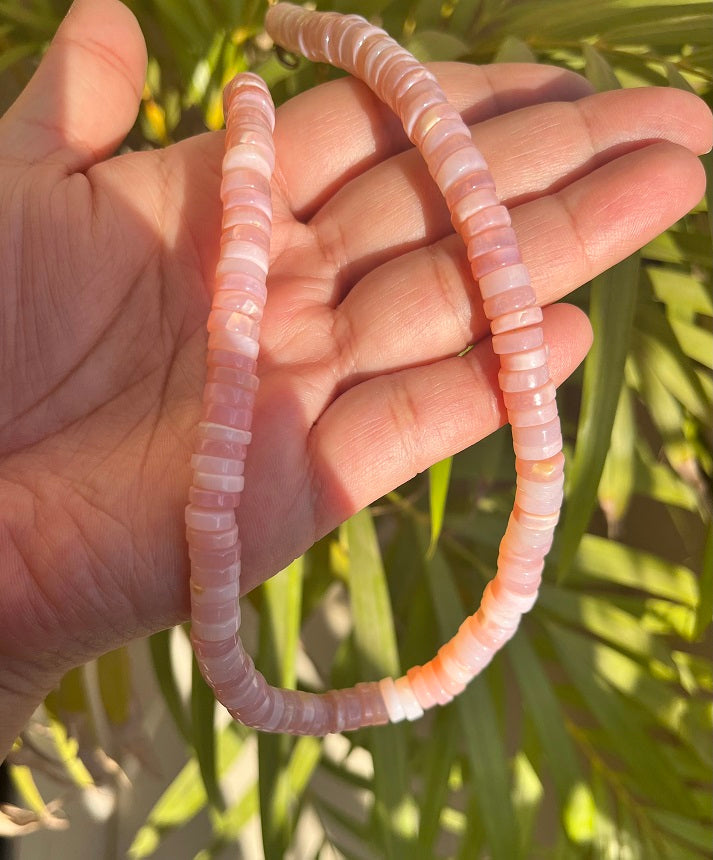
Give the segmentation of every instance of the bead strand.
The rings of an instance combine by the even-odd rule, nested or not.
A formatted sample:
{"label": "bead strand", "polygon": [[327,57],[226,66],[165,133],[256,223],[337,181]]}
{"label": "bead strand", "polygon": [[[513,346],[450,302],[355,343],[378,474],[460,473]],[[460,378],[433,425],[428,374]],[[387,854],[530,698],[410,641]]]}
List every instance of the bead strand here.
{"label": "bead strand", "polygon": [[266,129],[272,130],[272,108],[266,88],[255,76],[240,76],[226,91],[227,134],[223,186],[224,214],[222,252],[217,274],[218,286],[209,321],[209,372],[191,498],[186,518],[192,564],[193,642],[201,667],[219,699],[237,719],[264,730],[314,735],[421,717],[425,709],[451,701],[516,631],[521,615],[533,606],[562,501],[563,469],[562,440],[541,321],[528,271],[523,265],[507,209],[500,204],[490,172],[459,114],[449,104],[433,75],[383,31],[358,16],[311,12],[282,2],[268,10],[266,28],[278,44],[318,62],[329,62],[360,78],[397,114],[446,200],[454,227],[463,239],[474,279],[478,282],[501,367],[498,379],[513,432],[517,477],[515,504],[500,547],[497,575],[486,588],[479,608],[431,660],[400,677],[319,695],[269,687],[237,638],[240,546],[232,508],[238,503],[257,379],[254,374],[269,252],[269,180],[275,157]]}

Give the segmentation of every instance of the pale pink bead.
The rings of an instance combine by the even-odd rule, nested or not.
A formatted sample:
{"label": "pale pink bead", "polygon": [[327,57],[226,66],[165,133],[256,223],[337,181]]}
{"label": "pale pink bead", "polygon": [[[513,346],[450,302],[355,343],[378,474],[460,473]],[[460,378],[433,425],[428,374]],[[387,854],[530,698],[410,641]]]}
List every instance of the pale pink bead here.
{"label": "pale pink bead", "polygon": [[[476,234],[470,238],[467,244],[467,255],[469,260],[473,261],[477,258],[486,257],[499,249],[509,247],[517,247],[517,241],[515,233],[512,227],[495,227]],[[495,293],[483,294],[486,298]],[[518,285],[511,283],[510,287]]]}
{"label": "pale pink bead", "polygon": [[208,339],[208,349],[231,351],[240,353],[252,359],[256,359],[259,351],[259,346],[257,341],[238,332],[233,332],[222,330],[210,332]]}
{"label": "pale pink bead", "polygon": [[252,169],[267,178],[271,177],[274,166],[274,153],[266,147],[259,148],[251,145],[241,145],[227,150],[222,163],[223,175],[233,170]]}
{"label": "pale pink bead", "polygon": [[211,602],[196,600],[196,595],[193,591],[191,595],[192,611],[192,623],[200,630],[202,626],[207,625],[211,626],[231,623],[231,633],[239,627],[236,621],[236,609],[237,599],[233,598],[220,602]]}
{"label": "pale pink bead", "polygon": [[262,729],[268,732],[275,732],[280,726],[285,713],[285,706],[282,691],[276,688],[271,688],[272,702],[272,709],[268,716],[264,718]]}
{"label": "pale pink bead", "polygon": [[505,582],[497,577],[489,584],[492,593],[499,603],[511,607],[521,615],[530,611],[536,602],[538,593],[536,590],[528,594],[522,594],[510,589]]}
{"label": "pale pink bead", "polygon": [[199,549],[195,546],[189,545],[189,557],[192,563],[192,570],[199,569],[206,571],[226,571],[230,566],[240,562],[240,541],[238,540],[235,544],[227,549],[218,549],[211,550]]}
{"label": "pale pink bead", "polygon": [[515,464],[517,475],[527,480],[545,482],[550,482],[562,475],[564,468],[564,456],[560,451],[547,458],[544,458],[540,461],[532,463],[528,462],[519,462],[517,459]]}
{"label": "pale pink bead", "polygon": [[[233,459],[244,460],[247,453],[247,446],[231,442],[223,442],[203,437],[199,435],[196,441],[194,451],[196,454],[200,454],[227,459]],[[213,507],[211,506],[202,506],[205,507]]]}
{"label": "pale pink bead", "polygon": [[509,212],[505,206],[499,205],[495,205],[483,209],[469,217],[462,225],[460,232],[467,244],[473,238],[480,233],[489,231],[496,228],[507,228],[511,226],[511,220]]}
{"label": "pale pink bead", "polygon": [[236,610],[239,616],[239,607],[237,603],[239,596],[239,584],[237,580],[221,583],[211,586],[206,585],[202,582],[192,578],[190,583],[191,587],[191,601],[195,604],[219,604],[221,605],[230,603],[232,607],[231,611],[234,617]]}
{"label": "pale pink bead", "polygon": [[542,445],[538,444],[529,446],[515,442],[513,447],[516,457],[525,460],[532,460],[539,461],[549,456],[562,450],[563,442],[561,432],[547,444]]}
{"label": "pale pink bead", "polygon": [[490,299],[506,291],[521,287],[529,286],[531,282],[529,272],[524,265],[518,263],[513,265],[496,269],[480,278],[479,283],[479,288],[484,300]]}
{"label": "pale pink bead", "polygon": [[271,226],[270,219],[263,209],[253,206],[239,205],[241,206],[224,207],[223,216],[221,223],[221,242],[224,241],[223,236],[231,231],[240,226],[248,226],[256,228],[260,230],[264,233],[271,234]]}
{"label": "pale pink bead", "polygon": [[458,683],[465,686],[473,677],[471,672],[468,667],[463,665],[456,656],[453,639],[441,647],[438,652],[438,658],[447,674]]}
{"label": "pale pink bead", "polygon": [[417,82],[406,90],[396,103],[398,112],[407,136],[411,138],[413,130],[421,114],[430,107],[445,100],[440,88],[427,78]]}
{"label": "pale pink bead", "polygon": [[226,403],[217,403],[209,402],[203,404],[202,415],[202,420],[207,422],[226,425],[237,429],[248,430],[252,421],[252,410],[236,408]]}
{"label": "pale pink bead", "polygon": [[220,289],[213,294],[212,305],[213,309],[219,309],[236,312],[247,316],[258,323],[262,319],[264,307],[264,303],[256,300],[254,296],[247,292],[239,290]]}
{"label": "pale pink bead", "polygon": [[513,411],[508,413],[509,422],[514,426],[535,426],[548,423],[552,421],[558,417],[558,410],[556,402],[552,402],[544,406],[534,408],[529,410]]}
{"label": "pale pink bead", "polygon": [[456,229],[460,229],[460,225],[464,224],[467,220],[480,211],[494,206],[500,204],[493,187],[482,186],[465,194],[461,197],[449,208],[452,221]]}
{"label": "pale pink bead", "polygon": [[206,382],[204,389],[204,399],[206,402],[219,403],[226,403],[236,407],[248,410],[252,410],[254,405],[255,397],[255,392],[231,385],[220,383]]}
{"label": "pale pink bead", "polygon": [[240,475],[212,474],[213,473],[193,472],[193,482],[195,486],[206,489],[217,490],[223,492],[242,492],[244,485],[244,477]]}
{"label": "pale pink bead", "polygon": [[353,26],[345,35],[340,47],[340,52],[344,58],[346,65],[347,63],[356,70],[356,65],[363,46],[367,40],[375,36],[379,36],[383,35],[383,31],[365,21],[363,23],[355,20]]}
{"label": "pale pink bead", "polygon": [[546,345],[538,348],[516,353],[504,354],[500,356],[500,361],[502,370],[516,372],[534,370],[547,364],[549,354]]}
{"label": "pale pink bead", "polygon": [[459,178],[473,172],[486,169],[486,163],[480,152],[471,145],[455,152],[447,157],[435,173],[434,178],[442,192],[458,181]]}
{"label": "pale pink bead", "polygon": [[[271,220],[272,216],[272,206],[269,185],[264,177],[255,171],[244,170],[236,171],[224,176],[221,183],[221,198],[224,204],[230,204],[224,206],[222,225],[224,229],[239,223],[248,223],[248,219],[252,219],[256,211]],[[257,184],[257,179],[249,179],[249,174],[253,174],[260,179],[261,184]]]}
{"label": "pale pink bead", "polygon": [[493,248],[490,252],[471,259],[471,272],[476,280],[480,281],[483,277],[500,268],[513,266],[521,264],[522,260],[519,247],[513,244],[505,244],[501,246]]}
{"label": "pale pink bead", "polygon": [[198,584],[206,588],[211,588],[221,586],[233,582],[239,582],[241,570],[241,562],[236,562],[229,565],[220,567],[216,569],[199,567],[194,562],[191,566],[191,572],[192,580]]}
{"label": "pale pink bead", "polygon": [[554,401],[556,396],[556,387],[550,379],[544,386],[526,391],[516,392],[504,392],[503,397],[506,408],[510,411],[523,411],[545,405]]}
{"label": "pale pink bead", "polygon": [[[465,150],[472,150],[473,147],[470,135],[461,122],[459,131],[454,131],[449,135],[443,138],[438,147],[435,146],[427,158],[422,148],[421,153],[428,165],[430,172],[435,175],[450,156]],[[425,113],[426,117],[438,109],[445,106],[440,104],[428,109]],[[470,176],[471,172],[466,175]]]}
{"label": "pale pink bead", "polygon": [[473,677],[489,664],[493,656],[493,651],[473,636],[470,630],[470,621],[473,616],[469,616],[461,625],[458,631],[452,640],[454,655],[458,662],[470,670]]}
{"label": "pale pink bead", "polygon": [[231,289],[234,276],[247,275],[256,280],[264,282],[265,278],[265,270],[251,260],[245,258],[227,257],[221,257],[216,268],[216,282]]}
{"label": "pale pink bead", "polygon": [[537,531],[523,526],[511,515],[508,523],[506,536],[508,541],[508,546],[511,547],[513,552],[539,552],[542,558],[550,548],[554,532],[554,528]]}
{"label": "pale pink bead", "polygon": [[523,509],[516,501],[513,511],[513,517],[522,525],[527,528],[537,531],[553,530],[557,524],[559,519],[559,510],[547,513],[534,513]]}
{"label": "pale pink bead", "polygon": [[227,549],[234,545],[238,538],[238,529],[236,525],[221,531],[209,531],[197,530],[190,527],[186,527],[186,533],[189,544],[198,549],[210,550],[217,549]]}
{"label": "pale pink bead", "polygon": [[260,271],[258,278],[241,271],[223,273],[216,279],[216,288],[214,294],[214,298],[226,291],[234,291],[248,294],[253,297],[263,308],[267,297],[267,291],[264,277]]}
{"label": "pale pink bead", "polygon": [[237,332],[246,336],[253,340],[257,340],[259,333],[259,325],[251,318],[238,312],[219,308],[214,308],[209,314],[206,327],[209,332],[213,331],[224,330]]}
{"label": "pale pink bead", "polygon": [[214,531],[222,531],[232,528],[235,524],[235,518],[234,511],[199,507],[190,503],[185,509],[185,522],[187,526],[195,530]]}
{"label": "pale pink bead", "polygon": [[434,105],[426,110],[420,115],[412,133],[413,142],[419,149],[423,157],[428,163],[434,158],[434,154],[442,147],[444,142],[452,138],[465,136],[464,126],[459,116],[453,116],[454,112],[450,104],[445,102]]}
{"label": "pale pink bead", "polygon": [[198,607],[192,607],[192,627],[203,640],[220,642],[230,638],[236,631],[236,625],[234,619],[213,622],[209,621],[203,621],[200,616],[200,611]]}
{"label": "pale pink bead", "polygon": [[254,373],[257,365],[257,361],[255,357],[248,356],[237,352],[221,349],[208,349],[206,361],[207,366],[219,366],[232,368]]}
{"label": "pale pink bead", "polygon": [[243,674],[245,670],[244,654],[240,645],[238,643],[233,645],[229,651],[225,654],[207,658],[201,657],[197,657],[200,666],[210,677],[214,685],[220,685],[227,682],[232,678]]}
{"label": "pale pink bead", "polygon": [[505,314],[527,308],[536,304],[536,299],[534,291],[531,286],[524,286],[502,292],[490,299],[483,301],[483,309],[486,317],[491,320]]}
{"label": "pale pink bead", "polygon": [[197,488],[192,486],[189,489],[189,500],[191,503],[201,507],[224,508],[230,508],[234,509],[238,506],[240,499],[240,494],[224,493]]}
{"label": "pale pink bead", "polygon": [[493,335],[492,340],[493,351],[497,354],[502,354],[513,353],[533,349],[542,345],[544,341],[544,334],[541,326],[535,326],[531,327],[523,328],[514,331]]}
{"label": "pale pink bead", "polygon": [[270,241],[270,232],[254,224],[240,222],[230,227],[224,228],[221,234],[221,253],[230,256],[243,256],[235,252],[244,243],[257,246],[265,253],[269,253]]}
{"label": "pale pink bead", "polygon": [[511,638],[517,627],[517,623],[505,624],[496,623],[488,618],[480,610],[473,616],[471,616],[470,627],[473,636],[494,653],[501,648],[503,644]]}
{"label": "pale pink bead", "polygon": [[508,314],[504,314],[492,320],[491,325],[491,333],[495,335],[516,329],[538,324],[542,322],[543,316],[541,308],[536,306],[527,308],[523,310],[518,310]]}
{"label": "pale pink bead", "polygon": [[190,461],[190,465],[194,470],[208,474],[223,475],[242,475],[244,471],[244,461],[239,459],[229,459],[201,454],[193,454]]}
{"label": "pale pink bead", "polygon": [[502,392],[519,391],[524,391],[542,387],[549,379],[549,371],[546,365],[528,370],[520,371],[515,371],[501,370],[498,375],[499,384]]}
{"label": "pale pink bead", "polygon": [[497,562],[498,576],[512,583],[523,584],[528,584],[540,579],[544,568],[544,558],[539,548],[528,547],[523,554],[516,552],[511,544],[507,539],[507,532],[501,543],[500,550]]}
{"label": "pale pink bead", "polygon": [[206,379],[207,381],[225,384],[244,389],[251,392],[256,392],[259,385],[259,380],[256,375],[240,369],[218,366],[208,367]]}
{"label": "pale pink bead", "polygon": [[222,247],[221,263],[235,260],[252,263],[256,267],[266,276],[269,266],[269,243],[260,246],[257,242],[236,240],[228,240]]}
{"label": "pale pink bead", "polygon": [[236,429],[231,426],[208,422],[200,422],[198,426],[198,431],[207,438],[230,442],[235,442],[246,445],[250,443],[252,434],[248,431],[240,429]]}
{"label": "pale pink bead", "polygon": [[[485,168],[462,177],[447,189],[444,195],[448,209],[452,217],[458,214],[454,210],[463,206],[464,201],[474,192],[489,192],[488,196],[484,194],[478,199],[479,204],[476,211],[493,206],[499,205],[499,200],[495,192],[495,185],[493,177],[489,170]],[[457,121],[459,128],[463,127],[458,115],[454,113],[453,122]],[[464,217],[459,220],[463,222],[469,217],[466,212]]]}

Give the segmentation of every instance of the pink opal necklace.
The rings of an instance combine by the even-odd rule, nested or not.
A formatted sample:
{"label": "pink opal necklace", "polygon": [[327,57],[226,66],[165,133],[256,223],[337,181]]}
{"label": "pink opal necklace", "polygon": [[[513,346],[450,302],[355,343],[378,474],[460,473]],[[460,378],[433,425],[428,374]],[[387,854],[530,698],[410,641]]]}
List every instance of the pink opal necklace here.
{"label": "pink opal necklace", "polygon": [[500,546],[496,575],[486,588],[480,606],[431,660],[401,676],[320,694],[272,687],[256,669],[239,638],[240,541],[235,513],[244,485],[243,472],[258,381],[256,374],[259,328],[265,302],[271,227],[270,179],[274,168],[274,108],[266,85],[254,74],[241,74],[228,84],[224,96],[227,132],[221,191],[223,210],[221,253],[208,325],[207,378],[195,452],[191,460],[193,478],[185,517],[191,565],[192,642],[202,673],[218,699],[236,720],[264,731],[316,735],[420,718],[425,709],[450,702],[516,632],[522,614],[533,607],[564,495],[562,437],[541,324],[543,316],[521,257],[507,209],[499,202],[491,174],[458,112],[449,103],[433,75],[388,35],[359,16],[312,12],[284,2],[270,7],[265,24],[275,43],[317,62],[330,63],[361,79],[395,112],[445,198],[455,228],[464,241],[473,276],[479,286],[501,368],[498,378],[512,430],[517,476],[516,501]]}

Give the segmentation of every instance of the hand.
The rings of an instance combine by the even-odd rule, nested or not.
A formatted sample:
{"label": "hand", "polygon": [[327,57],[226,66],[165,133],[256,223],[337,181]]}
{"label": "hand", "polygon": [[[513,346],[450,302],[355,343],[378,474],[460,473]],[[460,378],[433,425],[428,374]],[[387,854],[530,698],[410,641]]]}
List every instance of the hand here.
{"label": "hand", "polygon": [[[127,641],[188,618],[188,567],[183,528],[194,429],[198,419],[205,364],[205,324],[219,245],[222,133],[204,134],[163,150],[111,157],[135,118],[145,73],[145,46],[132,14],[116,0],[78,0],[27,89],[0,122],[1,303],[0,392],[0,688],[7,690],[0,708],[0,747],[9,744],[23,714],[68,668]],[[341,79],[294,98],[278,112],[272,263],[259,369],[261,380],[240,519],[246,590],[273,574],[346,517],[431,464],[482,439],[505,420],[485,323],[459,238],[452,234],[444,204],[393,116],[358,82]],[[703,194],[703,173],[694,155],[710,146],[710,116],[697,98],[670,90],[632,90],[593,96],[584,80],[557,69],[516,65],[482,69],[442,63],[435,67],[445,91],[471,124],[513,218],[540,302],[549,305],[633,251],[689,210]],[[555,378],[560,382],[581,362],[591,340],[587,320],[572,306],[548,307],[544,318]],[[476,346],[465,358],[454,357],[471,342]]]}

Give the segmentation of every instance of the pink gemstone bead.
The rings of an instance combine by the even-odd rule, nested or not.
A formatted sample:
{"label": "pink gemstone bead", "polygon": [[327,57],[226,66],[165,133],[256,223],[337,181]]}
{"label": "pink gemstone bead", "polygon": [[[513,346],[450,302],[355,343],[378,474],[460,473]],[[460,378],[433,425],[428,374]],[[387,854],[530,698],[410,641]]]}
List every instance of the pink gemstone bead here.
{"label": "pink gemstone bead", "polygon": [[227,508],[235,509],[239,504],[240,500],[240,494],[224,493],[202,489],[191,486],[189,489],[189,501],[196,506],[222,509]]}
{"label": "pink gemstone bead", "polygon": [[524,286],[503,292],[483,302],[483,309],[486,317],[491,320],[505,314],[527,308],[536,304],[536,299],[534,291],[531,286]]}
{"label": "pink gemstone bead", "polygon": [[521,371],[517,371],[501,370],[498,375],[499,384],[502,392],[524,391],[542,387],[549,379],[549,371],[547,365],[542,365],[532,369]]}
{"label": "pink gemstone bead", "polygon": [[222,492],[237,493],[242,491],[244,487],[244,477],[241,475],[236,475],[216,474],[200,472],[194,472],[193,477],[193,484],[197,487],[210,490],[216,490]]}
{"label": "pink gemstone bead", "polygon": [[529,307],[522,310],[517,310],[511,313],[507,313],[493,319],[491,323],[491,331],[494,336],[517,328],[524,327],[541,323],[543,319],[542,311],[540,307]]}
{"label": "pink gemstone bead", "polygon": [[523,411],[545,405],[554,401],[556,396],[556,388],[553,382],[550,380],[542,387],[525,391],[517,392],[504,392],[503,397],[506,408],[510,411]]}
{"label": "pink gemstone bead", "polygon": [[529,272],[525,266],[518,262],[514,264],[496,269],[480,277],[479,282],[479,288],[484,300],[491,299],[506,291],[514,290],[519,287],[526,287],[531,284]]}
{"label": "pink gemstone bead", "polygon": [[185,522],[188,527],[198,530],[211,531],[222,531],[232,528],[235,524],[235,515],[233,510],[228,510],[216,508],[205,508],[190,504],[185,508]]}
{"label": "pink gemstone bead", "polygon": [[558,416],[557,402],[553,401],[546,405],[527,410],[509,412],[508,416],[512,426],[527,427],[542,425],[554,421]]}
{"label": "pink gemstone bead", "polygon": [[538,348],[517,353],[503,354],[500,357],[501,367],[503,371],[510,371],[514,372],[525,371],[531,371],[541,367],[547,365],[548,355],[548,351],[546,345]]}

